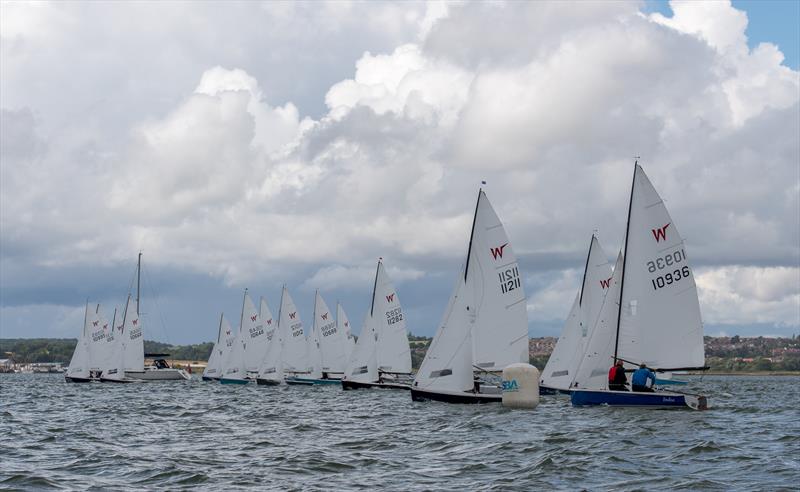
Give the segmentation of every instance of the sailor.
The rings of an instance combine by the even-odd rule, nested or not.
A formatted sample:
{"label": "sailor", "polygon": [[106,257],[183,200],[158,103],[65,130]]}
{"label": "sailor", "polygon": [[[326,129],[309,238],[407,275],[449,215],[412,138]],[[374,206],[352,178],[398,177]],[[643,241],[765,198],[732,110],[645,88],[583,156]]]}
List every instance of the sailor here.
{"label": "sailor", "polygon": [[627,380],[622,360],[617,360],[614,366],[609,370],[608,379],[608,384],[609,390],[627,391]]}
{"label": "sailor", "polygon": [[[638,369],[633,373],[632,380],[632,390],[636,392],[654,392],[652,386],[655,385],[656,378],[654,372],[648,368],[645,363],[641,363]],[[651,380],[651,386],[647,385],[647,380]]]}

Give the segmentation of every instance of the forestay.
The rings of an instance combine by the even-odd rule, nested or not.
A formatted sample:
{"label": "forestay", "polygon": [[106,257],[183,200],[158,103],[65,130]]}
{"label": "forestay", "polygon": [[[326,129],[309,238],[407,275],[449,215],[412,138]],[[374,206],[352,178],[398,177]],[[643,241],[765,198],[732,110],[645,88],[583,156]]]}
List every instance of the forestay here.
{"label": "forestay", "polygon": [[634,363],[643,362],[654,368],[702,367],[704,362],[703,331],[696,284],[688,259],[683,240],[663,201],[638,163],[635,168],[631,195],[622,288],[622,302],[619,321],[618,356]]}

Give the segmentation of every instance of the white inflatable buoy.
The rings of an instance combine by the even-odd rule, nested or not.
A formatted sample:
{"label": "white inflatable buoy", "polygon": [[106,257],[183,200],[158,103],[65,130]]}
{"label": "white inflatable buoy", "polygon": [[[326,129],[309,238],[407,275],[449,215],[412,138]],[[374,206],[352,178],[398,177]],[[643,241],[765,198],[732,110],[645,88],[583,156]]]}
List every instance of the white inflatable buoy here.
{"label": "white inflatable buoy", "polygon": [[540,373],[538,369],[532,365],[524,363],[515,363],[508,366],[503,370],[502,381],[502,405],[511,408],[517,408],[532,409],[537,407],[539,403],[539,385]]}

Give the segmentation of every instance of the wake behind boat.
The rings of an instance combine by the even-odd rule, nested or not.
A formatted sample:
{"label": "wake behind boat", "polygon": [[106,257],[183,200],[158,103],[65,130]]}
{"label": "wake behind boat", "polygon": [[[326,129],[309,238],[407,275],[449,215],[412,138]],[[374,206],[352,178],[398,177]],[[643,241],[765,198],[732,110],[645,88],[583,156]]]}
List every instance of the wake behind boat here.
{"label": "wake behind boat", "polygon": [[702,324],[695,280],[686,255],[684,242],[662,200],[637,162],[635,166],[626,228],[625,251],[618,256],[609,288],[572,386],[571,401],[574,406],[608,405],[613,406],[707,408],[707,397],[672,391],[632,392],[610,390],[605,376],[612,361],[622,360],[628,371],[642,363],[658,372],[705,369]]}

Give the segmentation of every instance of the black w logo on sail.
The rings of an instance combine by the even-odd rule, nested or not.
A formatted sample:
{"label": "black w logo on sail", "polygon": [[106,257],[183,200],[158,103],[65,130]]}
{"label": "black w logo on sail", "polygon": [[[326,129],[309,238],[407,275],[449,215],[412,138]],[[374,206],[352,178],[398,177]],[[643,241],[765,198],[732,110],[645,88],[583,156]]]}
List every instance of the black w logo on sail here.
{"label": "black w logo on sail", "polygon": [[657,243],[661,241],[662,240],[666,240],[666,230],[671,223],[667,223],[667,224],[663,226],[660,228],[652,229],[651,231]]}
{"label": "black w logo on sail", "polygon": [[601,288],[605,289],[609,287],[612,277],[608,277],[610,278],[604,280],[602,279],[600,280]]}
{"label": "black w logo on sail", "polygon": [[321,315],[322,320],[327,320],[328,314],[329,313],[325,313]]}
{"label": "black w logo on sail", "polygon": [[502,258],[504,252],[504,248],[509,244],[507,243],[500,245],[502,246],[490,248],[490,251],[493,257],[493,259],[497,260],[499,256],[499,258],[503,259]]}
{"label": "black w logo on sail", "polygon": [[291,312],[293,313],[289,313],[289,315],[290,319],[294,319],[296,316],[296,312]]}
{"label": "black w logo on sail", "polygon": [[387,295],[386,298],[387,302],[391,303],[392,301],[393,303],[395,294],[393,292],[391,295]]}

